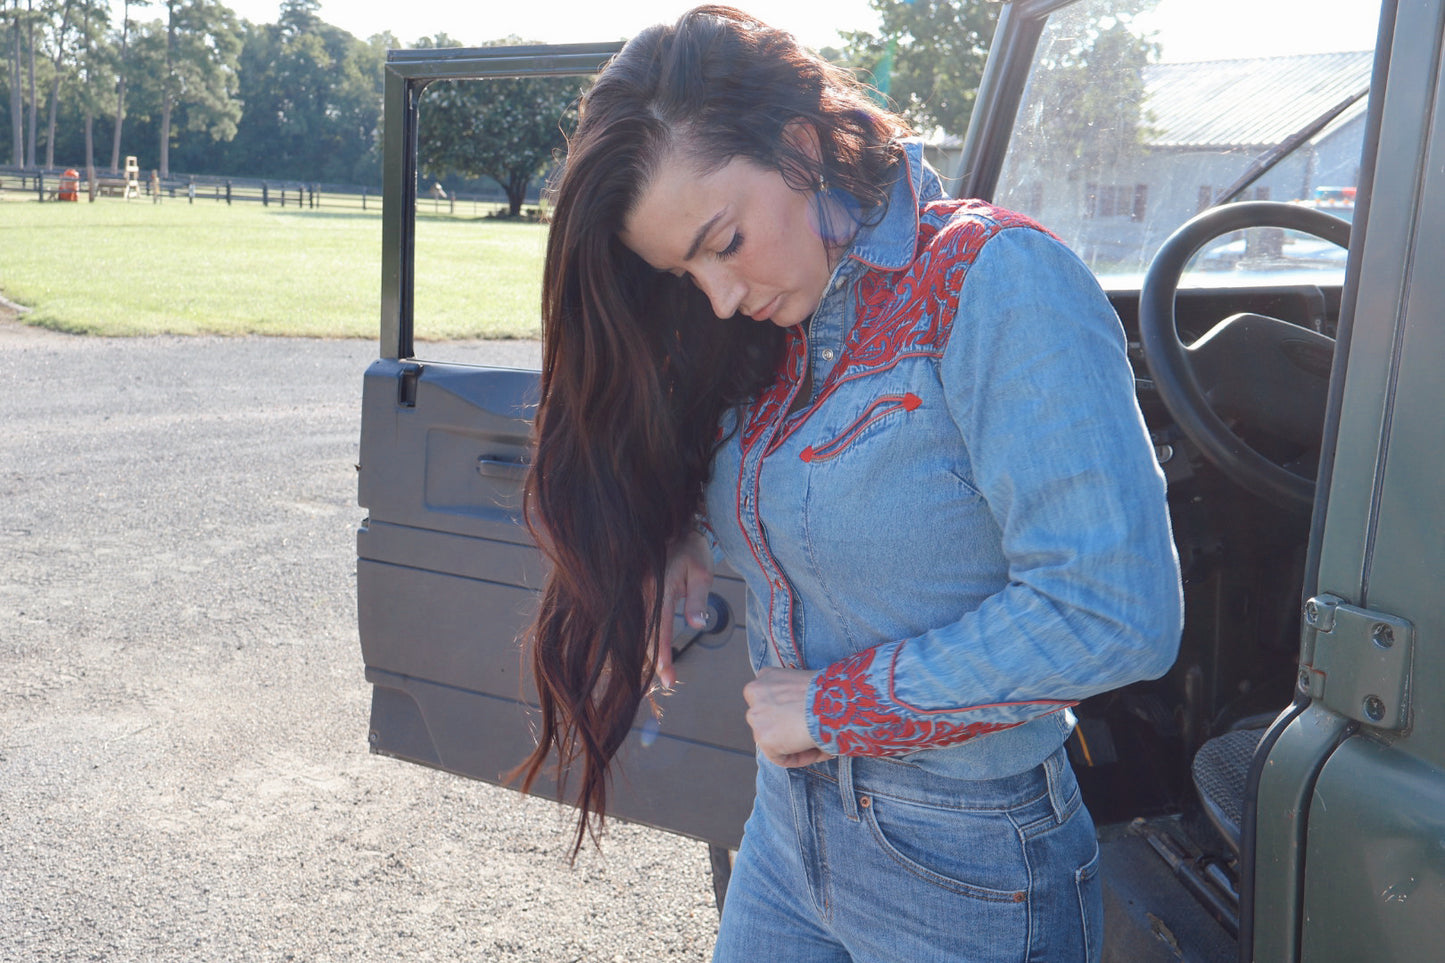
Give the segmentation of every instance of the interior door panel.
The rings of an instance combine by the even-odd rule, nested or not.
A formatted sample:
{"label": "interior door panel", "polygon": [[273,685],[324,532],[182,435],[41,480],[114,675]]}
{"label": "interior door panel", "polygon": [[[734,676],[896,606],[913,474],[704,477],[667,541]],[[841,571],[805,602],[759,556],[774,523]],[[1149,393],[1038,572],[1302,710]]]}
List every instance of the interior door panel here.
{"label": "interior door panel", "polygon": [[[364,379],[359,498],[368,515],[357,535],[357,582],[360,643],[373,693],[369,738],[372,751],[501,785],[534,746],[535,698],[522,646],[544,575],[544,563],[521,518],[521,493],[537,374],[529,371],[382,358],[371,366]],[[744,593],[741,581],[725,570],[713,587],[720,618],[681,653],[677,668],[683,683],[670,695],[659,695],[660,720],[644,702],[609,792],[609,815],[657,826],[725,846],[736,846],[752,799],[755,763],[740,690],[751,676],[743,625]],[[534,791],[556,798],[557,786],[548,778]],[[679,642],[690,640],[691,630],[679,627]]]}

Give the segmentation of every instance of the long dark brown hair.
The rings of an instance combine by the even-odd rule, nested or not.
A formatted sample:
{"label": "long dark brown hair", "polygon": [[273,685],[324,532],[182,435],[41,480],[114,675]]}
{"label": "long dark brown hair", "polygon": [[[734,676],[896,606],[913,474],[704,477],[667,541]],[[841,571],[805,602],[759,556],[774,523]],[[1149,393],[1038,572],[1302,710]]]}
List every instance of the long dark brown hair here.
{"label": "long dark brown hair", "polygon": [[[718,422],[725,409],[755,397],[773,377],[783,339],[779,328],[745,318],[716,319],[706,298],[687,281],[652,269],[617,237],[661,163],[691,163],[702,175],[740,157],[781,173],[795,190],[845,192],[862,212],[880,212],[899,160],[894,141],[905,130],[898,118],[876,106],[856,79],[800,47],[790,36],[729,7],[705,6],[639,34],[609,63],[584,98],[560,179],[554,191],[542,297],[543,351],[540,404],[534,422],[535,454],[526,488],[527,523],[551,564],[532,638],[531,658],[541,713],[538,746],[517,770],[528,790],[554,751],[560,793],[569,775],[576,778],[579,816],[573,854],[601,827],[607,802],[608,769],[655,677],[650,643],[663,619],[660,590],[670,545],[689,530],[718,440]],[[783,129],[800,121],[817,133],[817,157],[800,147]]]}

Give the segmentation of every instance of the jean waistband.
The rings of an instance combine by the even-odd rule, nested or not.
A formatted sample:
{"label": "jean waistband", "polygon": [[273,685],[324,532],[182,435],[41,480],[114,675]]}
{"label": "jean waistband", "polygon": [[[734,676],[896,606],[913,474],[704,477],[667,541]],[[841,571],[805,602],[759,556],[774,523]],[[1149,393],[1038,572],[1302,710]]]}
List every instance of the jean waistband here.
{"label": "jean waistband", "polygon": [[897,799],[936,807],[979,811],[1007,809],[1048,795],[1056,816],[1062,820],[1072,808],[1077,788],[1067,761],[1064,748],[1060,747],[1038,765],[1016,774],[977,780],[958,778],[923,769],[895,759],[866,757],[836,757],[805,767],[809,775],[837,783],[845,813],[852,819],[857,816],[857,797],[863,794]]}

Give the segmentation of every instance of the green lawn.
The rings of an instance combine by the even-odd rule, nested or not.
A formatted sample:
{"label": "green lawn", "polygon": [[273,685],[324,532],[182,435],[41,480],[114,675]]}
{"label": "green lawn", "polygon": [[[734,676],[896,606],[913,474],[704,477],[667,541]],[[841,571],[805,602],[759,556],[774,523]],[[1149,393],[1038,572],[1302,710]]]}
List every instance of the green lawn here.
{"label": "green lawn", "polygon": [[[37,203],[33,197],[6,190],[0,202],[0,294],[31,309],[23,318],[30,323],[67,331],[107,335],[196,334],[376,337],[379,314],[381,227],[380,212],[309,210],[174,199],[164,201],[100,199],[93,203]],[[417,339],[537,338],[541,264],[547,228],[536,224],[431,212],[423,201],[417,227],[415,314]]]}

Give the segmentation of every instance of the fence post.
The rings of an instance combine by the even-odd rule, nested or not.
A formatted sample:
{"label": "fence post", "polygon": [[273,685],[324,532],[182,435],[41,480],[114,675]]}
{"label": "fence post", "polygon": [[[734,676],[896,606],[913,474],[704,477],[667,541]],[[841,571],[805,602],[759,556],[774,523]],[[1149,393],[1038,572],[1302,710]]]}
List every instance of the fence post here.
{"label": "fence post", "polygon": [[38,173],[36,178],[38,201],[43,202],[44,200],[44,177],[43,172]]}
{"label": "fence post", "polygon": [[188,203],[193,205],[195,197],[195,182],[194,177],[190,177],[188,184]]}
{"label": "fence post", "polygon": [[361,196],[362,198],[362,210],[365,212],[367,209],[367,189],[363,187]]}
{"label": "fence post", "polygon": [[269,195],[268,184],[263,181],[262,186],[262,195],[263,207],[269,207]]}
{"label": "fence post", "polygon": [[232,182],[228,179],[225,185],[225,197],[227,206],[230,206],[232,201]]}

